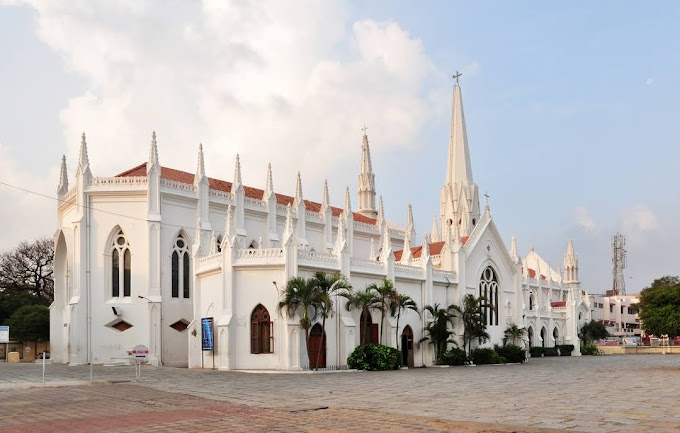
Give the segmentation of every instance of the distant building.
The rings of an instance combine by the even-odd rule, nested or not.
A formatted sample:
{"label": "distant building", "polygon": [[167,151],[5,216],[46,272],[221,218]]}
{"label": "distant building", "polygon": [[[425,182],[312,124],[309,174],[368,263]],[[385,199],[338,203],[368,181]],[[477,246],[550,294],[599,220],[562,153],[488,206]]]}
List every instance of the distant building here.
{"label": "distant building", "polygon": [[608,296],[611,294],[601,295],[603,294],[588,295],[591,311],[592,319],[603,323],[606,327],[611,336],[620,338],[631,337],[640,337],[642,333],[637,305],[639,302],[639,294]]}

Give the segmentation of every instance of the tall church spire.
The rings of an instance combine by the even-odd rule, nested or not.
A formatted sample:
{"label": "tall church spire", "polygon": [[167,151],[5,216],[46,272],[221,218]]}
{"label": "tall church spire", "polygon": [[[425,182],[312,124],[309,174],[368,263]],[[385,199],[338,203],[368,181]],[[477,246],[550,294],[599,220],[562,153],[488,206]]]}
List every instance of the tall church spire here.
{"label": "tall church spire", "polygon": [[363,136],[361,162],[361,169],[358,182],[358,212],[368,217],[375,218],[377,214],[375,203],[375,176],[372,170],[372,166],[368,138],[366,132],[367,127],[363,127]]}
{"label": "tall church spire", "polygon": [[458,81],[458,77],[463,74],[458,73],[453,77],[456,77],[456,81],[453,94],[452,109],[448,155],[448,162],[446,179],[446,183],[450,185],[466,183],[469,184],[473,183],[471,163],[469,152],[462,98],[460,87]]}
{"label": "tall church spire", "polygon": [[567,283],[578,285],[579,281],[578,272],[578,256],[574,253],[573,241],[570,236],[569,240],[566,253],[564,256],[564,275],[563,280]]}

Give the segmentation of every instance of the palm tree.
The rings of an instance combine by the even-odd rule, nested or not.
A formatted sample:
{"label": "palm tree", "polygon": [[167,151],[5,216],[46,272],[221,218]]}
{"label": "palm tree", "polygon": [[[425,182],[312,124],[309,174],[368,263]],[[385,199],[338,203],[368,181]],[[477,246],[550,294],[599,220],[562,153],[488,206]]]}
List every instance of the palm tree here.
{"label": "palm tree", "polygon": [[293,277],[288,281],[282,294],[282,298],[277,306],[279,314],[285,309],[289,317],[293,317],[300,308],[302,311],[302,315],[300,319],[300,326],[304,329],[306,346],[309,361],[311,366],[311,354],[309,353],[310,339],[310,329],[313,322],[315,320],[322,308],[321,302],[318,295],[318,290],[311,280],[307,280],[299,277]]}
{"label": "palm tree", "polygon": [[428,311],[434,319],[426,325],[423,331],[428,334],[419,340],[418,344],[428,340],[435,346],[435,352],[438,363],[446,351],[448,342],[457,345],[457,342],[450,337],[455,333],[449,327],[449,323],[453,328],[455,319],[460,312],[459,306],[451,305],[444,309],[436,302],[433,306],[427,305],[423,308],[423,312]]}
{"label": "palm tree", "polygon": [[[339,294],[347,299],[346,307],[348,311],[355,309],[360,310],[367,318],[372,309],[379,308],[381,300],[372,291],[367,288],[366,290],[354,292],[349,290]],[[368,320],[366,320],[363,331],[364,332],[359,334],[364,336],[360,340],[360,344],[363,348],[367,336],[369,332],[368,326]]]}
{"label": "palm tree", "polygon": [[517,340],[522,340],[522,338],[526,332],[526,328],[520,328],[514,323],[508,326],[504,332],[503,345],[506,345],[509,339],[514,346]]}
{"label": "palm tree", "polygon": [[403,294],[398,294],[394,302],[391,306],[391,312],[393,317],[396,313],[397,320],[396,327],[396,335],[397,349],[399,349],[399,324],[400,318],[402,311],[410,310],[414,311],[420,315],[418,307],[416,303],[410,296]]}
{"label": "palm tree", "polygon": [[376,285],[375,283],[371,284],[367,287],[367,291],[375,292],[376,295],[379,300],[379,309],[381,313],[380,332],[380,342],[382,345],[383,339],[383,330],[384,320],[388,309],[391,309],[396,300],[398,294],[391,280],[384,278],[380,286]]}
{"label": "palm tree", "polygon": [[468,355],[470,355],[471,349],[471,342],[477,338],[480,344],[486,342],[490,337],[486,330],[486,326],[482,312],[482,308],[487,306],[484,297],[475,298],[473,295],[469,294],[463,298],[463,309],[458,309],[461,313],[461,319],[463,326],[463,346],[468,348]]}
{"label": "palm tree", "polygon": [[321,307],[319,312],[322,318],[322,344],[319,345],[316,364],[318,366],[320,356],[323,346],[323,341],[326,335],[325,331],[326,319],[333,315],[333,305],[332,296],[342,290],[348,290],[352,288],[339,271],[329,277],[325,272],[318,271],[310,278],[310,282],[316,289],[319,303]]}

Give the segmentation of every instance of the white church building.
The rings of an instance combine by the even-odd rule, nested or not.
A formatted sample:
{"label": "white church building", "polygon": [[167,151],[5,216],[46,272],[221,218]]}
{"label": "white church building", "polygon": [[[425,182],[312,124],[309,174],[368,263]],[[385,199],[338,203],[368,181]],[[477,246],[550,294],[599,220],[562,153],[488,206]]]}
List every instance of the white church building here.
{"label": "white church building", "polygon": [[[590,318],[590,306],[578,280],[578,259],[569,240],[563,266],[557,272],[533,250],[521,259],[514,237],[508,251],[490,213],[488,203],[482,209],[472,173],[460,86],[454,86],[447,172],[440,193],[440,208],[430,233],[417,238],[410,204],[402,204],[408,219],[405,228],[390,221],[376,190],[368,139],[364,131],[358,187],[358,206],[354,211],[348,186],[342,207],[332,207],[326,184],[315,186],[324,195],[321,204],[305,199],[300,172],[294,196],[276,192],[271,166],[267,168],[265,190],[243,185],[238,154],[232,182],[207,177],[201,145],[195,174],[161,166],[154,132],[147,162],[113,177],[96,177],[91,174],[86,140],[83,134],[74,186],[70,187],[64,158],[58,190],[58,223],[55,235],[55,299],[51,307],[51,361],[71,364],[127,362],[131,348],[141,343],[149,347],[151,364],[198,368],[295,370],[309,367],[299,318],[276,312],[281,290],[292,276],[310,277],[314,272],[342,273],[356,290],[390,278],[399,292],[411,296],[421,309],[425,304],[460,305],[465,294],[484,295],[489,303],[484,315],[491,340],[486,345],[499,344],[509,323],[528,329],[526,345],[551,347],[557,344],[574,344],[579,355],[578,328]],[[321,366],[342,366],[358,344],[366,322],[370,322],[368,341],[378,342],[379,311],[367,317],[346,309],[340,297],[334,316],[327,321],[325,340],[317,324],[311,330],[312,347],[322,346]],[[435,356],[430,344],[416,345],[430,317],[410,311],[402,314],[397,330],[395,318],[387,317],[381,343],[400,348],[408,366],[432,365]],[[213,318],[214,350],[202,351],[202,318]]]}

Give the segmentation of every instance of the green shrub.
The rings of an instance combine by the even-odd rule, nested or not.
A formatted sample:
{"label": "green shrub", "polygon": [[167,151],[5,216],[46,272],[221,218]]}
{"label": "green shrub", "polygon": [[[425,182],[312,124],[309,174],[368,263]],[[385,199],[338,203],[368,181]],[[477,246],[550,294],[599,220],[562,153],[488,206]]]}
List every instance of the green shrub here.
{"label": "green shrub", "polygon": [[454,347],[444,353],[440,360],[440,364],[445,365],[464,365],[467,360],[467,356],[465,350],[458,348]]}
{"label": "green shrub", "polygon": [[581,349],[581,350],[582,355],[597,355],[598,353],[598,349],[597,345],[593,344],[585,344]]}
{"label": "green shrub", "polygon": [[526,353],[524,349],[518,346],[509,344],[504,346],[495,346],[494,349],[498,355],[504,357],[506,362],[513,363],[521,363],[526,361]]}
{"label": "green shrub", "polygon": [[505,361],[503,357],[500,357],[496,351],[490,348],[477,348],[472,351],[470,357],[473,363],[478,365],[487,364],[495,364],[504,363]]}
{"label": "green shrub", "polygon": [[561,356],[570,356],[574,349],[574,345],[561,345],[557,347],[559,347]]}
{"label": "green shrub", "polygon": [[549,356],[558,356],[558,351],[556,347],[548,347],[544,348],[544,356],[548,357]]}
{"label": "green shrub", "polygon": [[541,357],[544,353],[545,348],[539,346],[537,347],[531,347],[530,349],[530,353],[531,357]]}
{"label": "green shrub", "polygon": [[367,344],[363,346],[358,346],[348,358],[347,361],[348,367],[355,369],[371,371],[378,371],[399,369],[401,365],[401,361],[402,353],[398,350],[394,348],[378,344]]}

